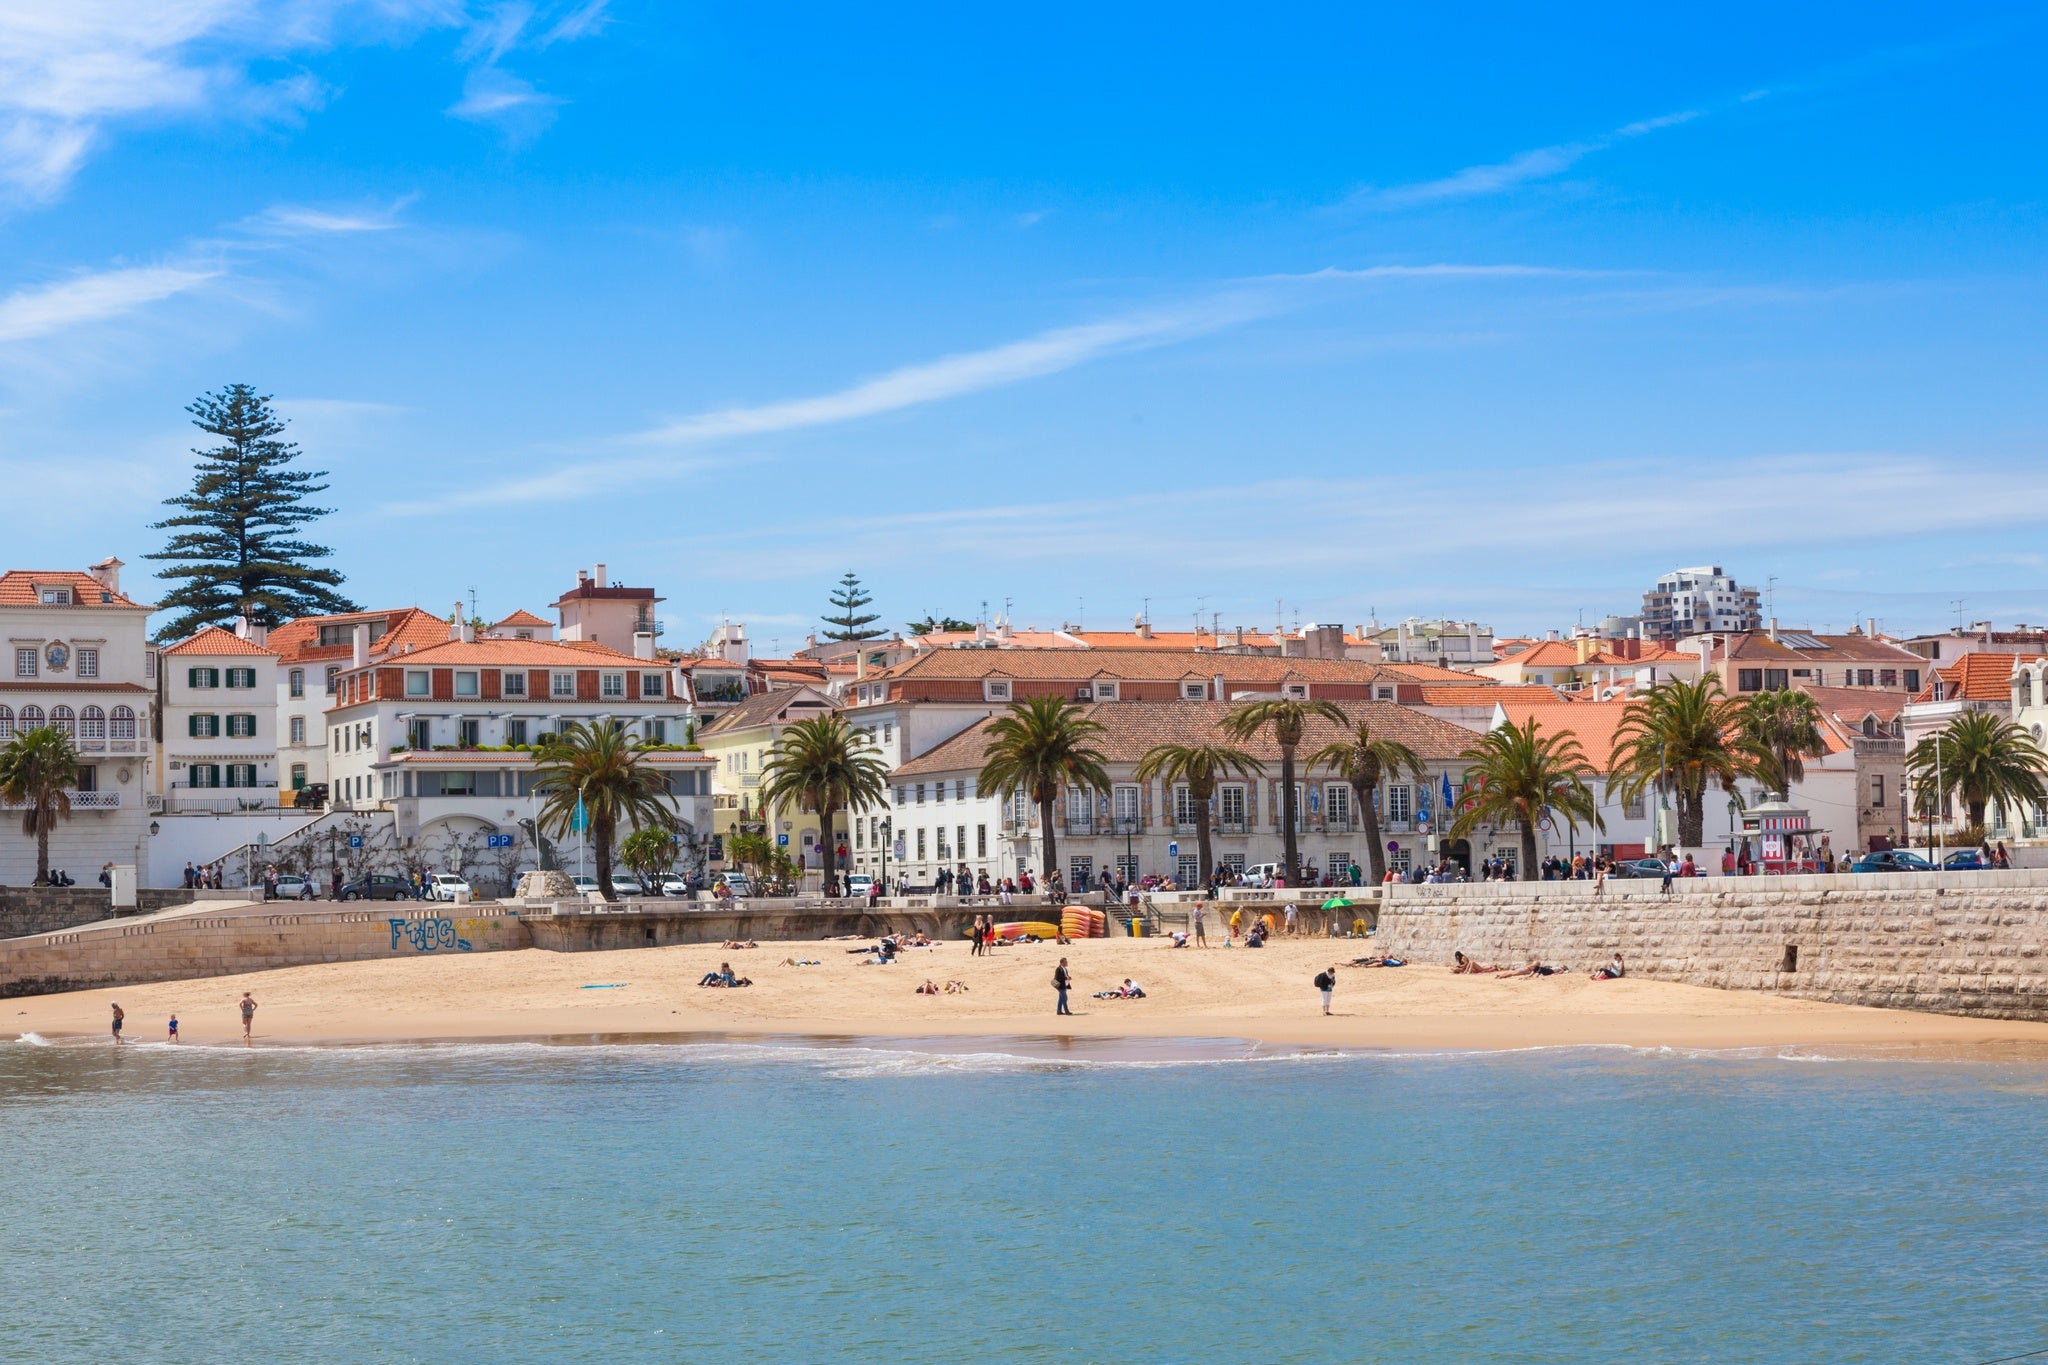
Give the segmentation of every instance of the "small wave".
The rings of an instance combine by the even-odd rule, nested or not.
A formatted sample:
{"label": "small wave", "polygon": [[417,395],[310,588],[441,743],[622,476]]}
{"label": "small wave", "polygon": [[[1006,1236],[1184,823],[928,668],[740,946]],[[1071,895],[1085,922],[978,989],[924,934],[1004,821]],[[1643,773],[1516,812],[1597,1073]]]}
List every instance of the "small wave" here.
{"label": "small wave", "polygon": [[30,1031],[22,1034],[14,1041],[18,1043],[38,1047],[48,1047],[53,1046],[51,1042],[37,1033]]}

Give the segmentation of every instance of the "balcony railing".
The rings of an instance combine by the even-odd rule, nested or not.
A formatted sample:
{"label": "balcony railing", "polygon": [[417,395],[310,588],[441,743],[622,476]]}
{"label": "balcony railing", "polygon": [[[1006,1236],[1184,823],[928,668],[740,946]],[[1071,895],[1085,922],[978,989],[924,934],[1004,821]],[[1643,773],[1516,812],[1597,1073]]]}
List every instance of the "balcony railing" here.
{"label": "balcony railing", "polygon": [[1237,821],[1224,820],[1218,823],[1218,831],[1225,835],[1246,835],[1249,831],[1249,823],[1241,820]]}
{"label": "balcony railing", "polygon": [[1347,816],[1336,816],[1326,818],[1324,822],[1324,832],[1333,834],[1354,832],[1359,828],[1358,823]]}
{"label": "balcony railing", "polygon": [[[117,791],[83,791],[69,790],[64,793],[69,801],[71,810],[75,812],[94,810],[115,810],[121,807],[121,793]],[[0,809],[11,810],[25,809],[25,803],[9,802],[0,802]]]}
{"label": "balcony railing", "polygon": [[1176,821],[1173,827],[1175,835],[1196,835],[1199,831],[1198,824],[1193,821]]}
{"label": "balcony railing", "polygon": [[1066,832],[1073,835],[1092,835],[1095,831],[1095,823],[1092,817],[1075,817],[1070,815],[1066,821]]}

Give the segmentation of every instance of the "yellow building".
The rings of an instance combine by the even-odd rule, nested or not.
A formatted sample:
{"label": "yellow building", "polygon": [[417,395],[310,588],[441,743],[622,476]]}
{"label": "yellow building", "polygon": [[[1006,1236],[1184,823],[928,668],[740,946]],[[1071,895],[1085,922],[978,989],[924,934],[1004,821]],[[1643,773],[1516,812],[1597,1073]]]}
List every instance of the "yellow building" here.
{"label": "yellow building", "polygon": [[[712,760],[713,832],[717,839],[716,852],[721,855],[735,832],[763,833],[805,871],[822,870],[819,818],[812,812],[788,809],[763,812],[759,798],[763,770],[788,725],[834,713],[834,702],[823,693],[807,686],[752,695],[697,731],[697,742]],[[837,836],[842,843],[847,837],[847,816],[842,811],[837,820]],[[731,860],[722,856],[712,861],[714,868],[732,867]]]}

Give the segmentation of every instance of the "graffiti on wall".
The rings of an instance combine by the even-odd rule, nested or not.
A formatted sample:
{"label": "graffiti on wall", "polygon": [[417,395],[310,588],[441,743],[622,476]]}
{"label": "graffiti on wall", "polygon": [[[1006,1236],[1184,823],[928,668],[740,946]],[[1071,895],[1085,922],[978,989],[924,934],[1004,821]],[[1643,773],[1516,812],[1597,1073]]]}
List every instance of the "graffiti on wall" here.
{"label": "graffiti on wall", "polygon": [[[469,939],[458,934],[456,921],[449,918],[406,919],[393,917],[387,920],[391,935],[390,949],[397,951],[403,942],[408,943],[418,952],[432,952],[440,950],[472,951],[473,946]],[[462,923],[463,930],[471,930],[476,921],[466,920]]]}

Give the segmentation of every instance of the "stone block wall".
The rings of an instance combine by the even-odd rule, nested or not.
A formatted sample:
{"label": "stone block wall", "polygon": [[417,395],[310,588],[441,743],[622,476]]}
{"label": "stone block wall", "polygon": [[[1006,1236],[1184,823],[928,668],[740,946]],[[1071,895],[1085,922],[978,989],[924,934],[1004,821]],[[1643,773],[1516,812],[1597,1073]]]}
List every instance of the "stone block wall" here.
{"label": "stone block wall", "polygon": [[1700,879],[1663,894],[1657,882],[1610,882],[1596,895],[1591,882],[1446,885],[1392,888],[1380,915],[1379,936],[1388,951],[1415,961],[1447,963],[1458,949],[1483,961],[1520,965],[1531,958],[1586,971],[1620,951],[1631,975],[1727,989],[1754,990],[1853,1004],[2012,1019],[2048,1020],[2048,875],[2006,872],[1963,878],[1920,876]]}
{"label": "stone block wall", "polygon": [[432,909],[338,909],[316,912],[202,914],[144,923],[108,923],[0,943],[0,998],[214,976],[315,963],[502,950],[532,946],[519,914],[493,905]]}
{"label": "stone block wall", "polygon": [[178,889],[167,890],[139,889],[136,909],[117,911],[111,907],[110,891],[95,884],[91,886],[18,888],[0,887],[0,940],[70,928],[113,918],[118,914],[145,914],[190,902],[194,893]]}

